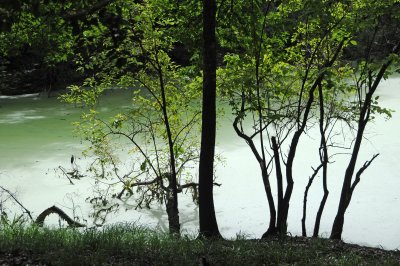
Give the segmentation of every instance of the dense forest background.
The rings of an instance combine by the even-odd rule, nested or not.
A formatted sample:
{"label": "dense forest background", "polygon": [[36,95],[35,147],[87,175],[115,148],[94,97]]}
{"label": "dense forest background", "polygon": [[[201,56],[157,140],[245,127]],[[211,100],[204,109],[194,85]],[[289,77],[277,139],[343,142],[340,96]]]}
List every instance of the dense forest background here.
{"label": "dense forest background", "polygon": [[[27,93],[47,92],[65,90],[70,84],[79,84],[93,73],[78,71],[79,66],[88,62],[90,55],[109,48],[105,46],[90,42],[85,34],[97,28],[102,29],[103,38],[110,38],[115,48],[123,44],[124,39],[128,37],[126,26],[130,23],[122,12],[123,5],[118,6],[118,1],[15,1],[3,0],[0,9],[1,30],[0,70],[1,80],[0,95],[17,95]],[[169,52],[171,57],[177,64],[184,65],[200,64],[198,57],[201,41],[201,21],[200,4],[196,1],[170,1],[175,8],[168,7],[165,15],[175,18],[180,15],[185,24],[179,26],[185,28]],[[233,47],[226,42],[240,42],[240,40],[223,40],[230,26],[234,29],[240,21],[247,19],[246,6],[242,1],[221,1],[218,5],[218,24],[221,37],[217,47],[218,63],[222,67],[224,55],[232,51]],[[375,44],[370,54],[376,58],[383,59],[389,53],[399,38],[399,32],[398,21],[390,14],[385,14],[379,17],[380,23],[380,30],[374,38]],[[343,59],[348,60],[356,60],[362,58],[370,40],[376,34],[373,26],[357,33],[354,38],[357,42],[357,46],[347,47],[344,52]],[[125,58],[121,57],[115,63],[124,65]],[[275,6],[279,6],[280,1],[274,1]],[[262,1],[253,3],[259,6]],[[303,13],[309,12],[304,8]],[[236,43],[237,49],[241,45]],[[139,3],[143,1],[133,1]]]}

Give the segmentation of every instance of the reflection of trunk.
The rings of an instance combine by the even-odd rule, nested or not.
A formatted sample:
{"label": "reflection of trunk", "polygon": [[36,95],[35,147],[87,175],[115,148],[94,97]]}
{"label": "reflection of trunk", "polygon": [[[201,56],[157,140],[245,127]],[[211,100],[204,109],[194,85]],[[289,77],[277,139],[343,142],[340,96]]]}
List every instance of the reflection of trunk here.
{"label": "reflection of trunk", "polygon": [[[376,90],[388,67],[392,64],[392,60],[389,60],[382,65],[375,79],[373,80],[371,72],[369,73],[367,83],[369,85],[369,89],[365,96],[365,99],[359,99],[362,103],[360,110],[357,133],[351,157],[345,173],[341,194],[338,210],[333,224],[330,239],[341,239],[344,222],[344,216],[351,199],[355,187],[358,183],[361,174],[377,156],[376,154],[371,160],[366,162],[362,168],[357,173],[356,178],[352,185],[352,180],[363,136],[365,128],[369,120],[371,109],[372,98]],[[400,51],[400,43],[398,43],[392,52],[397,55]]]}

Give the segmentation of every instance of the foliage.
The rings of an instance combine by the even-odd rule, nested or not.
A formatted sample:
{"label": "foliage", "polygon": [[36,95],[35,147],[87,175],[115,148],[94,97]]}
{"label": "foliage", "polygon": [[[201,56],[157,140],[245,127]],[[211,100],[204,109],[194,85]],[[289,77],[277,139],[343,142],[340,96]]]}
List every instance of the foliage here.
{"label": "foliage", "polygon": [[[150,207],[153,202],[165,204],[171,223],[175,223],[175,230],[179,229],[177,193],[189,188],[196,203],[198,183],[193,182],[192,167],[197,163],[201,84],[201,3],[197,1],[174,1],[162,0],[140,1],[51,1],[40,0],[36,1],[5,1],[5,8],[1,6],[0,56],[9,58],[33,51],[39,53],[42,63],[51,69],[61,62],[73,63],[86,79],[82,86],[70,86],[68,94],[60,97],[66,102],[81,106],[83,111],[81,121],[74,124],[82,138],[91,144],[86,153],[94,158],[90,169],[95,177],[98,189],[89,200],[96,209],[94,216],[101,218],[135,195],[137,208]],[[352,132],[355,137],[344,179],[336,224],[335,238],[340,238],[345,211],[363,172],[377,156],[376,154],[357,171],[355,167],[366,125],[378,115],[391,116],[391,110],[379,105],[379,96],[375,95],[378,83],[399,69],[399,37],[386,37],[399,31],[399,0],[391,0],[378,2],[367,0],[342,1],[306,0],[271,1],[265,0],[237,1],[218,1],[217,19],[218,53],[217,81],[220,99],[229,103],[232,109],[236,133],[248,144],[260,166],[270,211],[270,233],[286,233],[288,212],[294,181],[298,175],[293,168],[298,146],[304,135],[319,129],[319,146],[315,150],[319,166],[314,168],[308,189],[321,168],[324,196],[320,203],[313,235],[318,236],[318,226],[329,191],[327,185],[328,165],[333,162],[332,156],[345,144],[337,136],[345,137],[345,132]],[[132,102],[109,115],[101,112],[102,97],[121,87],[131,93]],[[273,193],[269,182],[273,176],[278,180],[277,193]]]}
{"label": "foliage", "polygon": [[[180,26],[176,20],[164,16],[162,6],[167,5],[167,1],[151,1],[145,5],[129,3],[119,7],[126,21],[130,21],[131,30],[126,32],[126,37],[117,50],[113,45],[111,39],[104,34],[101,27],[85,34],[95,43],[101,41],[106,48],[95,56],[88,64],[82,66],[83,69],[103,69],[95,77],[87,80],[83,87],[72,87],[69,94],[62,96],[64,101],[89,107],[89,111],[84,113],[81,122],[76,123],[78,129],[84,138],[91,143],[90,150],[97,158],[91,168],[101,184],[107,184],[102,196],[93,198],[90,202],[95,203],[101,198],[101,210],[109,210],[113,205],[108,204],[110,199],[104,199],[106,195],[119,199],[137,194],[137,208],[150,207],[152,202],[156,201],[168,205],[171,199],[171,193],[181,192],[185,188],[191,190],[195,201],[197,200],[197,184],[193,183],[190,167],[198,159],[197,136],[192,132],[198,129],[199,113],[199,79],[194,78],[193,68],[180,66],[171,60],[169,53],[176,42],[173,35],[174,29]],[[101,113],[96,110],[98,96],[112,87],[132,89],[132,104],[109,118],[103,118]],[[109,56],[111,52],[118,54],[118,60],[127,59],[123,65],[115,64],[115,56]],[[129,159],[118,160],[123,149]],[[111,186],[114,192],[108,193]],[[125,162],[133,163],[123,166]],[[114,190],[120,188],[120,193]]]}
{"label": "foliage", "polygon": [[[360,31],[368,31],[371,27],[375,27],[375,35],[383,28],[380,17],[395,14],[392,9],[396,1],[375,6],[369,1],[330,2],[318,1],[288,1],[276,3],[269,1],[237,1],[228,8],[229,24],[223,24],[220,34],[221,44],[229,51],[224,58],[225,65],[218,70],[219,86],[222,94],[228,101],[235,117],[234,128],[238,135],[248,144],[260,166],[270,210],[270,227],[264,236],[272,234],[277,230],[286,233],[286,221],[295,173],[292,167],[300,137],[308,132],[316,125],[320,125],[321,145],[318,152],[324,171],[324,185],[325,197],[329,194],[326,186],[327,164],[332,161],[327,148],[345,145],[337,142],[337,136],[343,134],[343,126],[347,126],[349,130],[362,131],[365,125],[358,124],[364,119],[366,107],[369,111],[365,123],[374,118],[374,113],[384,114],[390,117],[390,110],[378,105],[378,96],[371,101],[367,96],[372,93],[371,84],[380,81],[379,77],[382,63],[369,56],[371,48],[366,49],[366,62],[360,61],[350,63],[343,60],[343,51],[358,44],[356,40]],[[277,196],[273,198],[270,183],[270,178],[274,169],[278,185]],[[326,199],[321,202],[316,224],[317,229]],[[283,180],[286,176],[286,190],[283,192]],[[247,11],[241,16],[240,8]],[[388,74],[385,67],[384,77]],[[231,42],[237,38],[240,42]],[[352,152],[358,154],[358,148]],[[283,161],[283,172],[280,165]],[[275,208],[278,210],[277,218]]]}
{"label": "foliage", "polygon": [[61,62],[65,62],[71,58],[76,40],[76,35],[74,35],[71,26],[62,16],[54,15],[54,13],[62,13],[64,8],[71,7],[71,4],[64,5],[56,2],[44,3],[38,3],[34,4],[27,1],[16,1],[14,8],[2,10],[5,14],[4,19],[6,29],[0,32],[0,55],[9,57],[16,56],[29,49],[34,50],[42,54],[44,62],[50,66]]}

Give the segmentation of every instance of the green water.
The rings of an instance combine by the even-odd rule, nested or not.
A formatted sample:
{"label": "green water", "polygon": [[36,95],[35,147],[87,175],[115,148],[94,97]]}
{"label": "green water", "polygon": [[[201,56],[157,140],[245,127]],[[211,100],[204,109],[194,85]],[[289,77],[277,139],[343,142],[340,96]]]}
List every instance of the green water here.
{"label": "green water", "polygon": [[[74,136],[72,122],[77,121],[82,110],[73,106],[62,103],[55,98],[44,98],[36,95],[13,97],[0,97],[0,184],[18,192],[19,199],[35,214],[55,204],[66,210],[71,207],[71,197],[76,205],[81,206],[84,217],[88,210],[85,198],[92,192],[89,178],[83,179],[73,186],[65,179],[56,174],[53,170],[59,166],[70,167],[70,157],[75,154],[79,164],[84,164],[84,158],[78,158],[88,143],[82,143],[80,137]],[[359,165],[370,159],[372,154],[381,154],[363,175],[347,213],[344,228],[344,240],[374,246],[381,245],[390,249],[399,248],[400,198],[399,190],[400,182],[400,141],[398,137],[400,130],[400,78],[392,78],[383,83],[378,91],[383,106],[397,110],[390,121],[380,118],[369,125],[360,155]],[[223,185],[214,189],[217,218],[222,232],[225,236],[233,237],[239,232],[248,233],[250,237],[258,237],[265,231],[268,221],[267,203],[260,175],[260,170],[249,148],[242,139],[238,138],[232,128],[232,118],[228,109],[224,118],[218,127],[217,138],[217,150],[224,158],[224,163],[216,167],[217,182]],[[310,136],[302,136],[295,163],[295,184],[289,216],[289,230],[293,235],[301,233],[300,222],[304,189],[313,165],[312,156],[318,149],[318,137],[313,136],[310,130]],[[329,196],[321,225],[321,233],[328,237],[337,208],[343,174],[348,158],[344,155],[335,159],[336,163],[330,167]],[[165,227],[167,221],[164,210],[160,207],[147,211],[133,211],[123,212],[109,222],[138,221],[144,224]],[[131,91],[109,91],[107,96],[102,98],[97,108],[105,118],[131,106]],[[193,204],[189,195],[181,195],[179,206],[184,230],[196,231],[198,227],[197,209]],[[313,217],[320,201],[322,192],[319,176],[309,195],[308,229],[312,228]],[[275,187],[273,178],[270,185]]]}
{"label": "green water", "polygon": [[[30,164],[52,157],[57,156],[69,158],[69,153],[73,148],[77,149],[85,147],[81,143],[79,137],[74,135],[74,131],[73,122],[79,120],[79,116],[82,110],[71,105],[62,103],[56,98],[48,98],[37,95],[29,95],[25,96],[0,98],[0,168],[5,167],[12,167]],[[127,91],[116,91],[108,93],[113,97],[103,97],[100,102],[98,108],[107,115],[115,112],[129,105],[130,101],[129,96],[131,92]]]}

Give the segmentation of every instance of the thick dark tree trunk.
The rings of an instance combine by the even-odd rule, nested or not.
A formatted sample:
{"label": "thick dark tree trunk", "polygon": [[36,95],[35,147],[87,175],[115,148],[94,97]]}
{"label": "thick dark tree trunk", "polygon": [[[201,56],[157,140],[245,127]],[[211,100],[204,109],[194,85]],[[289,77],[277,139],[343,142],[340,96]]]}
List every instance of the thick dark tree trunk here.
{"label": "thick dark tree trunk", "polygon": [[203,38],[204,42],[203,59],[203,102],[202,123],[201,146],[199,172],[199,209],[200,231],[200,236],[209,238],[216,237],[221,237],[216,220],[213,197],[213,190],[214,158],[215,148],[216,126],[216,38],[215,34],[216,18],[216,0],[203,0]]}

